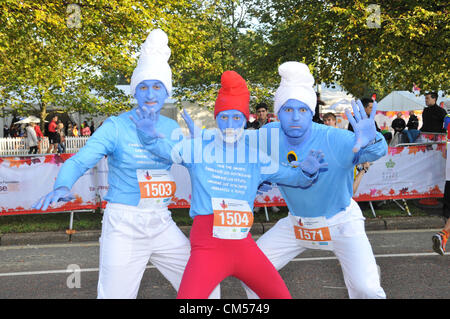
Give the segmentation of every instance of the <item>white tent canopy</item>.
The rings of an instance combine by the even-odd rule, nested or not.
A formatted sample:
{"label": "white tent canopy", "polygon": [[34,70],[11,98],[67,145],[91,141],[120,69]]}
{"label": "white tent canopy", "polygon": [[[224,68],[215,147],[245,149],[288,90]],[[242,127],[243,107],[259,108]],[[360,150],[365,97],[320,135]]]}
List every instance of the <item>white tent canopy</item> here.
{"label": "white tent canopy", "polygon": [[321,113],[332,112],[344,112],[344,110],[348,108],[351,109],[351,100],[355,98],[341,87],[341,86],[335,83],[327,86],[327,85],[323,83],[315,89],[320,93],[320,98],[327,105],[321,106]]}
{"label": "white tent canopy", "polygon": [[[422,110],[426,107],[425,100],[425,96],[423,95],[416,96],[414,93],[407,91],[393,91],[381,100],[378,104],[377,110],[382,111],[403,111],[418,110]],[[441,90],[438,94],[438,98],[437,102],[438,106],[441,102],[447,103],[450,102],[450,98],[442,97],[442,93]]]}
{"label": "white tent canopy", "polygon": [[40,119],[37,117],[32,115],[30,116],[29,116],[20,120],[20,121],[15,122],[14,124],[24,124],[33,122],[36,123],[40,123]]}

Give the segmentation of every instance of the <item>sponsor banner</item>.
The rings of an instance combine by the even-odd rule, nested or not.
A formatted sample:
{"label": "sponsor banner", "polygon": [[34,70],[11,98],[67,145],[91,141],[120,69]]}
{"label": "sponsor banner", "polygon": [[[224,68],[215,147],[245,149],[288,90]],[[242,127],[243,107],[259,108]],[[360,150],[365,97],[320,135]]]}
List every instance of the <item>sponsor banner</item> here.
{"label": "sponsor banner", "polygon": [[368,171],[364,176],[356,193],[354,199],[358,201],[368,201],[392,199],[424,198],[443,197],[445,181],[446,160],[447,156],[446,143],[440,143],[429,145],[417,145],[405,147],[390,147],[387,155],[374,162]]}
{"label": "sponsor banner", "polygon": [[[28,214],[95,209],[99,207],[105,208],[106,203],[103,199],[108,189],[107,176],[108,170],[106,158],[102,159],[95,167],[87,171],[75,184],[72,191],[76,199],[68,203],[61,201],[45,212],[33,210],[31,206],[44,195],[51,192],[61,165],[74,154],[65,154],[59,155],[53,154],[44,156],[24,157],[0,157],[0,215]],[[439,144],[389,148],[388,154],[375,162],[364,176],[354,197],[355,201],[368,201],[396,199],[443,197],[444,187],[446,177],[445,173],[447,168],[447,180],[450,175],[450,165],[446,165],[447,159],[447,150],[446,143]],[[173,165],[171,169],[176,185],[176,191],[168,208],[190,208],[191,186],[189,173],[185,167],[178,165]],[[287,206],[278,188],[274,188],[256,197],[254,205],[259,207],[264,206]]]}
{"label": "sponsor banner", "polygon": [[55,155],[49,155],[30,157],[4,157],[0,158],[0,215],[8,215],[42,213],[92,209],[96,209],[101,204],[100,199],[106,194],[107,188],[107,165],[106,160],[100,161],[97,166],[87,171],[73,186],[72,191],[75,196],[75,200],[68,202],[61,202],[54,204],[45,212],[33,210],[31,206],[42,197],[53,190],[53,186],[60,168],[64,162],[74,154]]}

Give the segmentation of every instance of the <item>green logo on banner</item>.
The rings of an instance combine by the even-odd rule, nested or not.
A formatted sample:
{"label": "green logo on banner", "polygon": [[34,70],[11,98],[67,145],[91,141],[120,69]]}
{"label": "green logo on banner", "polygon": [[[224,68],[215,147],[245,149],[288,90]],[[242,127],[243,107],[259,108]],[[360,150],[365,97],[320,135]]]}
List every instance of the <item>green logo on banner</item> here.
{"label": "green logo on banner", "polygon": [[387,164],[385,164],[387,168],[392,168],[397,164],[391,160],[393,159],[391,159],[387,162],[385,163]]}

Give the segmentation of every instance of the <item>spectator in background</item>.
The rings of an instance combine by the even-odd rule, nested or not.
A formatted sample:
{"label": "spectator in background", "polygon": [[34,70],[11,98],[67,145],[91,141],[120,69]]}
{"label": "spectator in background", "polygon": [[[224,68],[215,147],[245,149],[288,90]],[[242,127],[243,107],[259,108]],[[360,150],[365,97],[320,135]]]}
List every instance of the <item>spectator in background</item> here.
{"label": "spectator in background", "polygon": [[[443,229],[432,236],[433,248],[434,251],[443,256],[446,250],[446,245],[450,232],[450,181],[447,180],[444,188],[443,209],[442,214],[445,219],[446,217],[446,223]],[[447,137],[449,132],[450,114],[447,114],[444,119],[444,129],[447,130]],[[450,113],[450,107],[447,107],[446,111]]]}
{"label": "spectator in background", "polygon": [[448,126],[450,123],[450,113],[446,113],[448,114],[444,117],[444,130],[447,131],[448,134]]}
{"label": "spectator in background", "polygon": [[35,129],[33,128],[37,125],[35,124],[37,123],[31,122],[27,125],[26,130],[26,145],[28,145],[29,149],[29,154],[36,154],[38,150],[38,140]]}
{"label": "spectator in background", "polygon": [[58,152],[59,154],[67,152],[66,151],[65,136],[64,125],[61,121],[59,124],[58,122],[58,127],[57,131],[59,135]]}
{"label": "spectator in background", "polygon": [[[247,122],[246,128],[249,129],[256,129],[256,130],[260,128],[266,124],[271,122],[269,118],[268,117],[268,107],[266,103],[262,102],[256,105],[256,111],[257,119],[252,122]],[[279,212],[280,208],[273,206],[272,205],[271,210],[275,213]],[[260,208],[261,207],[254,207],[254,212],[259,212]]]}
{"label": "spectator in background", "polygon": [[256,105],[256,113],[257,119],[252,122],[247,122],[247,129],[258,129],[262,127],[264,125],[270,122],[270,121],[268,117],[268,107],[266,103],[262,102]]}
{"label": "spectator in background", "polygon": [[74,123],[73,126],[72,132],[72,136],[77,137],[79,136],[78,128],[76,123]]}
{"label": "spectator in background", "polygon": [[424,108],[422,115],[423,124],[420,130],[422,132],[439,133],[443,133],[444,131],[443,127],[444,119],[447,113],[444,109],[437,105],[437,101],[438,95],[436,92],[430,92],[425,95],[425,104],[428,106]]}
{"label": "spectator in background", "polygon": [[69,122],[67,126],[67,136],[69,137],[74,136],[73,133],[73,126],[71,122]]}
{"label": "spectator in background", "polygon": [[87,121],[84,121],[82,125],[81,134],[83,136],[90,136],[91,134],[90,128],[89,127]]}
{"label": "spectator in background", "polygon": [[336,123],[337,120],[335,114],[334,114],[330,112],[323,115],[323,124],[337,128]]}
{"label": "spectator in background", "polygon": [[49,124],[48,128],[49,148],[48,148],[46,153],[52,153],[57,151],[57,147],[59,142],[59,136],[57,133],[57,126],[58,116],[55,115],[52,119],[52,120]]}
{"label": "spectator in background", "polygon": [[406,126],[408,129],[409,130],[418,130],[419,122],[418,118],[417,117],[414,112],[415,111],[410,111],[409,114],[409,118],[407,123]]}
{"label": "spectator in background", "polygon": [[18,125],[16,124],[11,123],[9,131],[10,137],[18,137]]}
{"label": "spectator in background", "polygon": [[414,113],[414,111],[410,111],[409,114],[409,118],[407,123],[406,126],[408,129],[403,130],[403,135],[406,136],[407,143],[414,143],[420,134],[420,133],[419,129],[418,131],[419,121],[417,117]]}
{"label": "spectator in background", "polygon": [[91,136],[93,134],[95,130],[94,121],[91,121],[90,129],[91,133]]}
{"label": "spectator in background", "polygon": [[[362,97],[361,102],[368,117],[369,117],[373,107],[373,100],[370,98],[363,98]],[[378,126],[378,125],[374,119],[375,123],[376,131],[382,133],[388,145],[392,139],[392,133],[389,132],[383,133]],[[348,130],[354,132],[354,130],[351,124],[349,122],[348,129]]]}
{"label": "spectator in background", "polygon": [[406,123],[404,119],[402,117],[402,113],[400,112],[397,113],[397,118],[393,120],[391,126],[394,130],[394,134],[401,133],[406,127]]}
{"label": "spectator in background", "polygon": [[9,137],[9,128],[5,123],[3,131],[3,136],[4,138]]}
{"label": "spectator in background", "polygon": [[321,105],[325,105],[325,102],[320,99],[320,93],[318,92],[316,92],[317,100],[316,104],[315,111],[312,121],[320,124],[324,124],[324,122],[320,117],[320,107]]}
{"label": "spectator in background", "polygon": [[407,137],[404,138],[403,132],[406,126],[406,122],[405,121],[402,117],[402,113],[398,111],[397,116],[397,118],[392,121],[391,127],[392,127],[394,131],[394,135],[392,140],[391,145],[394,146],[401,143],[406,142]]}
{"label": "spectator in background", "polygon": [[37,122],[35,126],[34,124],[34,130],[35,130],[38,141],[38,153],[41,153],[42,151],[42,141],[44,137],[44,136],[41,130],[40,125],[38,125]]}

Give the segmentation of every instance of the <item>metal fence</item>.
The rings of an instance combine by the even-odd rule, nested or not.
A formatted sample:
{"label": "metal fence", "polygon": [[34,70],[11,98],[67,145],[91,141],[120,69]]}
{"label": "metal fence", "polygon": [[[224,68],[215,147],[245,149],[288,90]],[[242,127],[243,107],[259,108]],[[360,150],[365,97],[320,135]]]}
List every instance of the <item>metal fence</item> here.
{"label": "metal fence", "polygon": [[[29,153],[29,149],[26,143],[26,139],[22,137],[18,137],[14,138],[0,138],[0,156],[5,156],[26,155]],[[89,137],[87,136],[83,136],[81,137],[66,137],[65,140],[66,149],[66,153],[74,153],[84,146]],[[44,137],[41,141],[41,150],[40,154],[45,154],[49,147],[49,142],[47,137]]]}

